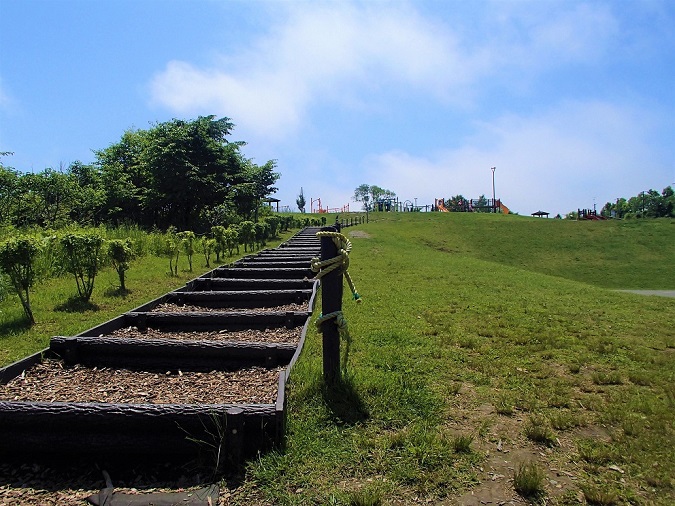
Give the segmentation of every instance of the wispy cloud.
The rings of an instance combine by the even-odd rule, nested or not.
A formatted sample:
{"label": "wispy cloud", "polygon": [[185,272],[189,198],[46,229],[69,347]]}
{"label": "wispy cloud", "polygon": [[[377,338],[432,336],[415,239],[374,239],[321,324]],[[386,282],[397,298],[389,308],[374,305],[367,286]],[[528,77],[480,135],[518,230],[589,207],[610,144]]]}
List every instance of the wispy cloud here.
{"label": "wispy cloud", "polygon": [[199,67],[186,61],[171,61],[151,82],[153,101],[183,114],[208,111],[230,116],[247,131],[280,138],[296,130],[307,116],[313,103],[328,99],[339,103],[358,102],[365,95],[374,97],[393,88],[427,94],[444,104],[459,105],[471,100],[481,79],[496,77],[505,70],[517,72],[549,67],[564,61],[587,61],[602,52],[616,32],[616,24],[609,11],[600,5],[579,5],[551,15],[550,9],[539,9],[531,5],[496,3],[496,15],[480,8],[473,15],[476,26],[470,30],[463,21],[452,17],[439,21],[423,14],[411,3],[336,3],[290,3],[278,21],[238,54],[228,55],[208,67]]}
{"label": "wispy cloud", "polygon": [[[620,107],[604,102],[568,102],[542,113],[527,117],[507,115],[488,123],[478,124],[474,137],[466,139],[460,149],[437,152],[427,157],[416,157],[404,152],[394,151],[374,156],[364,162],[367,177],[399,193],[402,198],[418,197],[428,203],[435,198],[461,194],[468,198],[476,198],[482,194],[492,196],[491,166],[496,166],[496,194],[516,211],[527,214],[540,208],[547,211],[564,213],[578,207],[591,206],[595,197],[599,206],[619,196],[630,195],[633,188],[650,184],[656,174],[666,181],[669,169],[661,160],[650,144],[649,137],[658,120],[630,107]],[[651,174],[647,177],[642,169],[647,163]],[[559,193],[564,187],[566,194]]]}

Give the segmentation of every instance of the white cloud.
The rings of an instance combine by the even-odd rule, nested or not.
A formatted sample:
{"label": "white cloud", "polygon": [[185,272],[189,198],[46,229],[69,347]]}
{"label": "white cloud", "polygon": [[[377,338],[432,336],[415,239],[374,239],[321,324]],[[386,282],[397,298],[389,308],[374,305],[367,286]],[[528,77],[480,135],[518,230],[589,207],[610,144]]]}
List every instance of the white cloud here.
{"label": "white cloud", "polygon": [[599,206],[620,196],[631,196],[642,188],[666,186],[669,170],[651,147],[648,139],[655,120],[629,107],[623,107],[601,102],[567,102],[540,114],[528,117],[504,116],[490,123],[479,124],[474,138],[467,139],[463,147],[455,150],[438,152],[430,157],[416,157],[404,152],[394,151],[374,156],[365,161],[367,179],[397,192],[402,199],[416,198],[428,204],[436,198],[461,194],[468,198],[476,198],[482,194],[492,197],[492,175],[490,167],[496,166],[495,183],[497,196],[516,212],[528,214],[539,209],[562,214],[580,207],[592,207],[594,198]]}
{"label": "white cloud", "polygon": [[296,128],[313,102],[328,97],[339,102],[344,94],[347,102],[354,90],[376,91],[393,83],[443,95],[454,85],[463,85],[471,80],[474,65],[460,49],[452,32],[429,19],[423,18],[410,8],[380,4],[358,8],[348,3],[333,3],[316,6],[304,3],[300,6],[291,5],[283,24],[278,25],[239,55],[222,59],[210,68],[198,68],[188,62],[172,61],[151,82],[151,93],[154,101],[182,113],[209,111],[233,117],[240,126],[259,134],[280,137]]}
{"label": "white cloud", "polygon": [[[591,61],[604,52],[617,30],[615,21],[608,9],[600,4],[580,5],[500,2],[473,8],[461,14],[470,17],[476,24],[467,29],[466,20],[448,12],[445,19],[425,17],[415,3],[351,3],[345,2],[313,3],[285,3],[267,32],[237,54],[224,56],[209,67],[201,68],[184,61],[172,61],[152,79],[151,92],[154,102],[184,114],[208,112],[232,117],[245,134],[282,139],[295,132],[309,115],[313,104],[327,101],[346,106],[379,99],[393,90],[401,97],[410,94],[425,94],[445,105],[464,106],[471,103],[483,79],[503,80],[502,86],[522,86],[523,70],[533,73],[565,61]],[[509,79],[501,73],[520,73],[518,80]]]}

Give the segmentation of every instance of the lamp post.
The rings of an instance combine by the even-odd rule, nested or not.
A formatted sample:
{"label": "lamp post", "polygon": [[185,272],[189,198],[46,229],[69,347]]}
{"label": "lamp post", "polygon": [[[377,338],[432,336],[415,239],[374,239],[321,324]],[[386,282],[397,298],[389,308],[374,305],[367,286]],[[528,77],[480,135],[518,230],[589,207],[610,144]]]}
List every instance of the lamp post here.
{"label": "lamp post", "polygon": [[493,199],[493,212],[497,213],[496,212],[496,206],[495,187],[495,173],[496,167],[491,167],[492,175],[492,179]]}

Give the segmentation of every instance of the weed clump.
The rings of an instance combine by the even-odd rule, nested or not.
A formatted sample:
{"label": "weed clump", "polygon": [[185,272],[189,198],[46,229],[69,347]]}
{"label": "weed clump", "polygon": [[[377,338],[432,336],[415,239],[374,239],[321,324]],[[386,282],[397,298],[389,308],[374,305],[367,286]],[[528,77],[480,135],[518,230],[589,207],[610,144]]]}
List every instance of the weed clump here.
{"label": "weed clump", "polygon": [[618,495],[612,491],[604,490],[594,486],[586,486],[581,488],[588,504],[596,506],[612,506],[616,504],[618,500]]}
{"label": "weed clump", "polygon": [[543,472],[536,463],[529,463],[527,464],[521,464],[514,472],[513,482],[515,491],[520,495],[526,498],[535,499],[543,496],[545,492],[544,487],[544,482],[545,476]]}
{"label": "weed clump", "polygon": [[532,441],[549,446],[555,446],[557,443],[556,436],[550,426],[547,418],[543,416],[532,416],[524,430],[525,436]]}
{"label": "weed clump", "polygon": [[471,453],[471,445],[474,439],[472,435],[458,435],[453,438],[452,443],[453,450],[457,453]]}

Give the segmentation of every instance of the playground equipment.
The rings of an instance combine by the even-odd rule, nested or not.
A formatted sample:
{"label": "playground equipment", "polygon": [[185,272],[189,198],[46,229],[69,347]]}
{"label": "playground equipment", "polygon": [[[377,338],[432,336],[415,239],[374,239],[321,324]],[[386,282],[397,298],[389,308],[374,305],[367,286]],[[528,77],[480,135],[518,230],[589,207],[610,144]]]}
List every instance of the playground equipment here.
{"label": "playground equipment", "polygon": [[446,203],[444,199],[435,199],[434,210],[442,212],[472,212],[479,211],[497,213],[498,211],[504,214],[509,214],[510,212],[509,208],[502,203],[500,199],[488,199],[483,198],[479,199],[460,199]]}
{"label": "playground equipment", "polygon": [[[327,206],[324,208],[322,207],[321,198],[315,199],[310,199],[310,207],[311,213],[346,213],[350,212],[350,207],[349,203],[348,203],[340,208],[330,208]],[[314,208],[315,202],[318,207]]]}
{"label": "playground equipment", "polygon": [[607,218],[598,214],[597,211],[588,209],[578,209],[578,213],[577,215],[579,220],[604,220]]}

